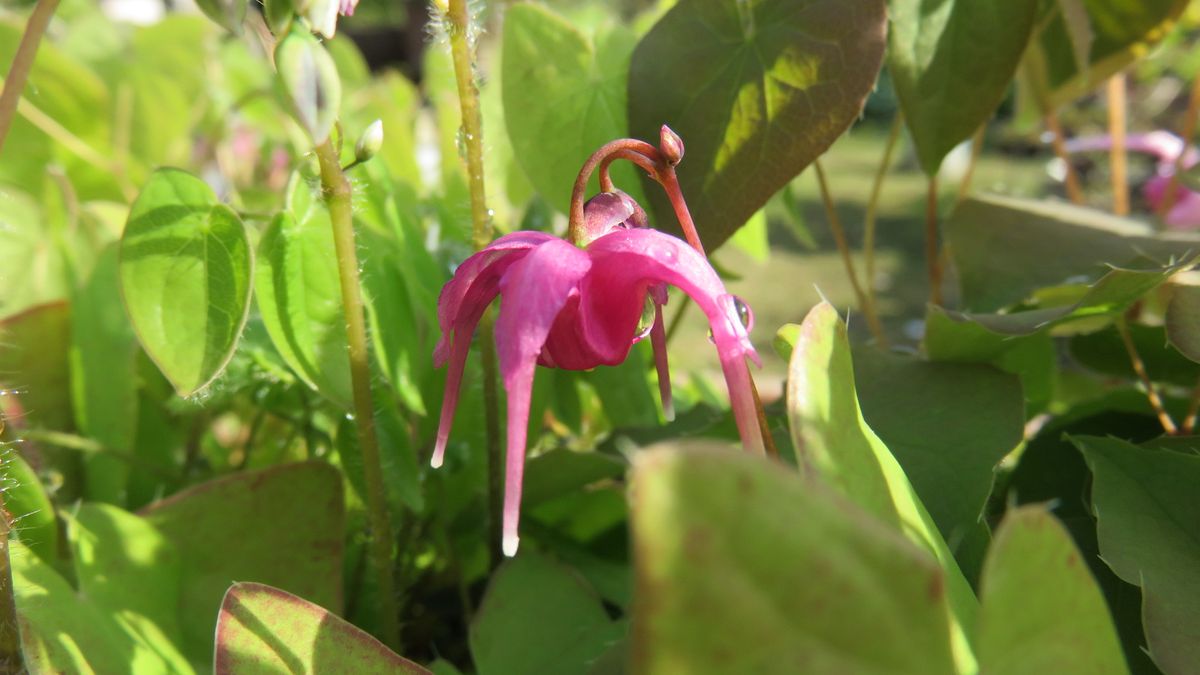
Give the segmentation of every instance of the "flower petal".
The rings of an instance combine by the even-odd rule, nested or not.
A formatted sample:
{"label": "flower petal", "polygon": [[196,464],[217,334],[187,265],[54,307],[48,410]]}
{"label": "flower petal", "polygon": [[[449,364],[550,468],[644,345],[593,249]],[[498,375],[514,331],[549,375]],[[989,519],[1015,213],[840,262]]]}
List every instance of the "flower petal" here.
{"label": "flower petal", "polygon": [[[1129,134],[1126,139],[1126,150],[1152,155],[1161,163],[1165,163],[1172,167],[1178,154],[1183,148],[1183,141],[1173,133],[1162,130],[1151,131],[1153,132]],[[1068,153],[1106,151],[1112,147],[1112,138],[1108,135],[1090,135],[1071,139],[1065,143]],[[1189,167],[1200,161],[1200,155],[1195,148],[1189,147],[1185,153],[1184,166]]]}
{"label": "flower petal", "polygon": [[502,549],[507,556],[515,555],[518,544],[518,525],[531,390],[538,357],[554,322],[568,299],[577,294],[579,282],[588,272],[591,262],[585,252],[562,240],[553,239],[532,250],[511,266],[500,281],[501,304],[496,326],[496,340],[499,365],[507,395],[506,487],[504,500]]}

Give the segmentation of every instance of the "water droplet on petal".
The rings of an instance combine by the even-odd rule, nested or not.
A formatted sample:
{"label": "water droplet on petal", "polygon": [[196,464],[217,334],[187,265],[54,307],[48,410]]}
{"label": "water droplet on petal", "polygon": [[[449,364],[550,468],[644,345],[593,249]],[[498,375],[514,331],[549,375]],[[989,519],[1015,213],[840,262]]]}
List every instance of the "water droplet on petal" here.
{"label": "water droplet on petal", "polygon": [[748,333],[753,329],[754,321],[753,313],[748,304],[744,302],[741,298],[735,295],[730,295],[734,307],[737,312],[739,320]]}
{"label": "water droplet on petal", "polygon": [[645,297],[643,309],[632,341],[636,343],[646,338],[652,329],[656,314],[656,306],[649,292]]}

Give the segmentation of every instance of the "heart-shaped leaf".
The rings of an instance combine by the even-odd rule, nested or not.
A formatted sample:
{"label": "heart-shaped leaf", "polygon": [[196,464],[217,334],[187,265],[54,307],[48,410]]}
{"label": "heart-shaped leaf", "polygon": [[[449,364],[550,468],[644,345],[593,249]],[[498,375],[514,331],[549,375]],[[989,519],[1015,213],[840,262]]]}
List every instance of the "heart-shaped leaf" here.
{"label": "heart-shaped leaf", "polygon": [[1150,655],[1158,666],[1171,675],[1193,672],[1200,659],[1200,552],[1200,503],[1195,486],[1200,483],[1200,456],[1167,450],[1144,449],[1114,438],[1080,437],[1073,439],[1083,453],[1094,478],[1092,501],[1097,523],[1100,551],[1106,563],[1126,582],[1142,587],[1142,618]]}
{"label": "heart-shaped leaf", "polygon": [[252,254],[243,224],[232,210],[218,201],[211,188],[198,178],[178,169],[160,169],[152,174],[132,206],[121,243],[120,254],[121,289],[127,311],[144,349],[181,396],[187,396],[206,386],[219,375],[231,357],[247,317],[251,287]]}
{"label": "heart-shaped leaf", "polygon": [[[857,118],[880,70],[885,44],[886,14],[883,0],[682,0],[669,10],[640,42],[631,59],[628,100],[631,136],[657,143],[660,125],[669,124],[683,139],[687,153],[677,169],[683,193],[704,243],[712,250],[726,240],[778,191],[818,156]],[[646,191],[661,228],[674,223],[671,208],[658,187]]]}
{"label": "heart-shaped leaf", "polygon": [[1029,673],[1054,673],[1064,675],[1120,675],[1128,671],[1105,600],[1067,530],[1041,506],[1029,506],[1010,511],[998,529],[986,559],[980,595],[981,605],[977,643],[980,671],[989,675],[1023,675]]}
{"label": "heart-shaped leaf", "polygon": [[888,66],[905,119],[912,134],[922,168],[930,175],[936,174],[946,154],[978,129],[990,117],[1005,95],[1029,38],[1039,4],[1038,0],[1005,0],[1001,2],[980,2],[976,0],[892,0],[889,4],[891,27],[888,39]]}
{"label": "heart-shaped leaf", "polygon": [[235,583],[230,587],[221,604],[216,626],[216,648],[214,672],[220,675],[254,672],[332,673],[337,672],[371,674],[404,673],[418,675],[431,672],[417,664],[398,656],[375,638],[320,606],[274,587],[257,583]]}
{"label": "heart-shaped leaf", "polygon": [[[600,34],[594,44],[567,20],[536,4],[515,4],[505,14],[502,57],[504,118],[516,159],[537,190],[551,206],[565,213],[568,209],[574,177],[588,157],[604,143],[627,135],[626,100],[628,64],[636,40],[631,30],[617,27]],[[614,165],[614,182],[638,200],[642,192],[632,166],[623,162]]]}
{"label": "heart-shaped leaf", "polygon": [[227,588],[235,581],[258,581],[292,591],[339,612],[342,600],[343,499],[341,473],[327,464],[314,462],[282,465],[259,471],[245,472],[201,484],[143,509],[141,513],[179,552],[182,563],[182,594],[179,608],[185,652],[194,663],[207,664],[213,657],[213,621]]}
{"label": "heart-shaped leaf", "polygon": [[944,572],[926,550],[836,494],[819,480],[808,480],[786,467],[721,447],[692,443],[687,447],[635,455],[631,507],[636,580],[631,655],[635,673],[907,673],[931,675],[961,672],[955,666]]}

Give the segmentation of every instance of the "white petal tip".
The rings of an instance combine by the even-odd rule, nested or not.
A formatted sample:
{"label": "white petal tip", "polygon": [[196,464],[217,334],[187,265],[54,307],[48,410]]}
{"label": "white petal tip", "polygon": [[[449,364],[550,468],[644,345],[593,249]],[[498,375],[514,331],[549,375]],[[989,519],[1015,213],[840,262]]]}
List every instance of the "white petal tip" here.
{"label": "white petal tip", "polygon": [[502,543],[502,551],[505,557],[512,557],[516,555],[519,543],[519,538],[515,535],[504,535]]}
{"label": "white petal tip", "polygon": [[437,469],[441,467],[443,463],[443,458],[435,454],[430,461],[430,466],[435,469]]}
{"label": "white petal tip", "polygon": [[673,405],[666,405],[663,410],[664,418],[666,422],[673,422],[675,419],[675,411]]}

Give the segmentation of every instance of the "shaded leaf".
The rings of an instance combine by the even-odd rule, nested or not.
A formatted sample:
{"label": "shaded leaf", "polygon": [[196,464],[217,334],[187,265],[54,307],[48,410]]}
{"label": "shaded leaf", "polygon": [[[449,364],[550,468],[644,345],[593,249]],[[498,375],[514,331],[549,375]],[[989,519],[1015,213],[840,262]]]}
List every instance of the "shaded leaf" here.
{"label": "shaded leaf", "polygon": [[[683,138],[687,154],[678,169],[679,179],[702,240],[711,251],[722,243],[771,197],[817,157],[855,120],[876,80],[883,57],[886,27],[885,4],[880,0],[682,0],[669,10],[642,39],[631,58],[628,97],[631,136],[656,142],[661,124],[668,124]],[[676,228],[674,217],[661,188],[646,191],[661,228]]]}
{"label": "shaded leaf", "polygon": [[478,671],[483,675],[511,673],[530,675],[546,675],[551,673],[586,672],[586,666],[626,633],[624,624],[610,619],[593,591],[569,569],[525,550],[517,557],[507,562],[496,572],[470,629],[469,637],[471,652]]}
{"label": "shaded leaf", "polygon": [[1195,284],[1193,279],[1181,280],[1177,278],[1172,285],[1171,295],[1165,314],[1165,323],[1166,337],[1175,348],[1191,361],[1200,362],[1200,285]]}
{"label": "shaded leaf", "polygon": [[[69,429],[72,417],[69,374],[70,308],[66,302],[55,302],[33,307],[0,321],[0,388],[12,390],[0,400],[10,421],[23,426],[38,426],[54,429]],[[18,401],[19,409],[12,409],[12,400]]]}
{"label": "shaded leaf", "polygon": [[213,21],[230,31],[240,34],[242,23],[246,14],[248,0],[196,0],[197,7]]}
{"label": "shaded leaf", "polygon": [[218,202],[211,188],[196,177],[178,169],[159,169],[151,175],[131,208],[120,247],[121,288],[126,308],[143,348],[182,397],[191,394],[211,383],[229,362],[245,322],[250,300],[252,255],[245,229],[235,212]]}
{"label": "shaded leaf", "polygon": [[990,675],[1045,673],[1068,675],[1116,675],[1129,672],[1103,597],[1067,530],[1042,506],[1028,506],[1010,511],[997,531],[985,563],[982,586],[977,645],[981,672]]}
{"label": "shaded leaf", "polygon": [[[1183,387],[1193,387],[1200,376],[1200,367],[1167,345],[1167,335],[1162,327],[1128,324],[1129,331],[1139,355],[1152,381],[1169,383]],[[1071,356],[1083,366],[1096,372],[1132,381],[1139,378],[1133,369],[1124,343],[1114,327],[1102,331],[1072,337],[1068,343]]]}
{"label": "shaded leaf", "polygon": [[803,323],[790,360],[786,389],[789,423],[801,473],[823,477],[833,488],[935,557],[946,571],[948,592],[955,622],[969,635],[977,608],[974,595],[927,510],[920,500],[897,460],[863,418],[856,392],[851,353],[845,324],[831,305],[823,302],[812,309]]}
{"label": "shaded leaf", "polygon": [[216,650],[214,672],[219,674],[292,672],[319,673],[343,672],[367,674],[402,673],[420,674],[431,672],[397,655],[372,636],[318,605],[276,588],[258,583],[234,583],[223,598],[216,624]]}
{"label": "shaded leaf", "polygon": [[1143,596],[1142,614],[1149,651],[1156,664],[1168,675],[1192,672],[1196,663],[1200,663],[1200,574],[1200,495],[1195,488],[1200,482],[1200,457],[1164,450],[1143,449],[1115,438],[1077,437],[1073,440],[1083,453],[1093,474],[1092,503],[1097,519],[1101,556],[1124,581],[1141,587]]}
{"label": "shaded leaf", "polygon": [[635,672],[810,673],[919,673],[923,675],[958,672],[952,652],[950,613],[946,604],[944,571],[924,549],[914,545],[893,529],[839,497],[818,481],[808,480],[785,467],[721,447],[699,446],[641,454],[635,458],[632,497],[636,580],[631,657]]}
{"label": "shaded leaf", "polygon": [[911,131],[922,168],[929,175],[936,174],[944,158],[953,148],[976,132],[991,116],[1004,97],[1028,41],[1039,4],[1038,0],[1007,0],[1003,2],[979,2],[975,0],[892,0],[889,4],[888,67],[907,125]]}
{"label": "shaded leaf", "polygon": [[[607,142],[627,135],[626,92],[629,59],[637,40],[631,30],[617,26],[590,40],[566,19],[541,6],[532,4],[515,4],[505,13],[502,60],[502,77],[504,118],[517,162],[546,202],[565,214],[568,210],[574,177],[591,154]],[[640,201],[641,189],[632,165],[622,162],[614,165],[614,183]],[[596,191],[597,179],[592,177],[589,195]],[[657,143],[657,130],[651,140]]]}
{"label": "shaded leaf", "polygon": [[323,463],[297,463],[251,472],[244,472],[198,485],[145,508],[140,512],[179,551],[182,562],[182,593],[179,608],[185,653],[196,664],[209,664],[213,654],[213,618],[229,585],[236,581],[257,581],[286,589],[340,612],[342,595],[343,506],[342,479],[337,470]]}

